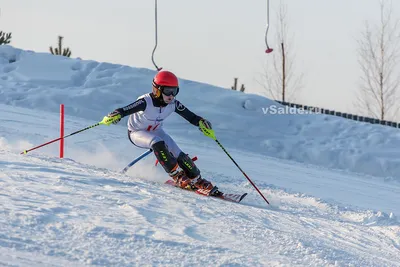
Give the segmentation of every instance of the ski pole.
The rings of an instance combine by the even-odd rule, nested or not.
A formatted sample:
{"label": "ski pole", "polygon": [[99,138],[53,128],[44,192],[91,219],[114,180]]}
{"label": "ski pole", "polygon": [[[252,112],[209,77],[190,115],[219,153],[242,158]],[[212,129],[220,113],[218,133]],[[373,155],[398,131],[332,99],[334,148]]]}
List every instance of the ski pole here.
{"label": "ski pole", "polygon": [[136,158],[125,167],[121,172],[121,173],[125,173],[129,168],[142,159],[151,153],[152,151],[150,148],[149,150],[143,153],[139,156]]}
{"label": "ski pole", "polygon": [[50,144],[66,138],[73,135],[77,134],[92,128],[96,127],[100,125],[109,125],[114,121],[120,118],[120,115],[112,117],[105,116],[102,121],[95,124],[82,129],[65,136],[55,139],[45,143],[24,151],[19,154],[26,154],[31,151]]}
{"label": "ski pole", "polygon": [[248,176],[241,168],[236,162],[222,145],[217,139],[215,135],[214,130],[206,128],[206,127],[202,121],[200,121],[199,126],[203,133],[208,137],[212,138],[221,148],[232,161],[242,173],[245,177],[251,184],[262,197],[268,204],[270,204],[268,201],[260,191],[257,187]]}
{"label": "ski pole", "polygon": [[236,162],[230,155],[222,145],[216,138],[215,140],[216,142],[227,155],[238,168],[247,179],[253,186],[258,192],[267,203],[270,204],[268,201],[256,186],[243,170],[240,167]]}

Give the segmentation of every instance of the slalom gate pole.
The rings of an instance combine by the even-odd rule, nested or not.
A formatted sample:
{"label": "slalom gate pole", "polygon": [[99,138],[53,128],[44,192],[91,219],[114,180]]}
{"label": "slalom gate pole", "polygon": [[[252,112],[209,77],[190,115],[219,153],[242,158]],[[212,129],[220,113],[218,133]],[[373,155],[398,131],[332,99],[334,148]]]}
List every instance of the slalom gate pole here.
{"label": "slalom gate pole", "polygon": [[247,179],[257,191],[268,204],[271,204],[268,201],[256,186],[247,175],[240,167],[236,162],[230,155],[222,145],[216,138],[215,140],[216,142],[227,155],[238,168]]}
{"label": "slalom gate pole", "polygon": [[136,158],[125,167],[121,172],[122,173],[126,173],[127,170],[132,166],[145,157],[151,153],[153,151],[150,149],[146,151]]}

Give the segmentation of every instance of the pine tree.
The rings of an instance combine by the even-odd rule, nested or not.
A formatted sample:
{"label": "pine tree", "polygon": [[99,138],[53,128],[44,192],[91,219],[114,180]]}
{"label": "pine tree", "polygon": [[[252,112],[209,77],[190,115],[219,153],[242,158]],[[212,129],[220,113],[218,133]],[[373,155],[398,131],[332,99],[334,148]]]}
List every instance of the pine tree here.
{"label": "pine tree", "polygon": [[58,36],[58,48],[53,49],[52,45],[51,47],[50,45],[50,52],[54,55],[60,55],[64,56],[69,57],[71,56],[71,52],[69,48],[62,48],[62,42],[63,38],[62,36]]}
{"label": "pine tree", "polygon": [[0,45],[7,44],[9,44],[11,41],[12,35],[11,37],[12,33],[10,32],[11,33],[7,33],[0,31]]}

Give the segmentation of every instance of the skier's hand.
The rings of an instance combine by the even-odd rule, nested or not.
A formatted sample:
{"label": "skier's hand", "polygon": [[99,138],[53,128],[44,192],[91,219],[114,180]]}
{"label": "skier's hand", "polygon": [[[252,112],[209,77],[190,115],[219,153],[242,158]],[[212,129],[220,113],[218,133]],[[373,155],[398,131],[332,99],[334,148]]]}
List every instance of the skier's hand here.
{"label": "skier's hand", "polygon": [[116,124],[121,120],[122,116],[121,109],[117,109],[112,112],[108,114],[108,117],[112,119],[112,123],[115,124]]}
{"label": "skier's hand", "polygon": [[111,124],[111,123],[116,124],[120,121],[122,117],[121,113],[119,109],[116,109],[103,118],[102,124],[108,125],[107,126]]}
{"label": "skier's hand", "polygon": [[212,126],[210,122],[209,121],[205,119],[201,119],[199,122],[199,128],[201,132],[208,137],[212,138],[212,139],[216,140],[215,134],[213,129],[212,131]]}
{"label": "skier's hand", "polygon": [[200,122],[202,122],[202,123],[205,127],[206,128],[211,130],[212,129],[212,125],[211,122],[203,118],[201,120],[200,118],[199,127],[200,131],[202,131],[203,133],[201,126],[200,127]]}

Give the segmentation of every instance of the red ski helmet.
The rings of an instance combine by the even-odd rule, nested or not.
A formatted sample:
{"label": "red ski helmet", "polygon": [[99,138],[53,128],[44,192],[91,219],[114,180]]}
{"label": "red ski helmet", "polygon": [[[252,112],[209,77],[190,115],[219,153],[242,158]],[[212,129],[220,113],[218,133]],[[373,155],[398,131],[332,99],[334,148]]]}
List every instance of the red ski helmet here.
{"label": "red ski helmet", "polygon": [[175,96],[178,94],[179,90],[179,84],[178,79],[176,75],[169,71],[159,71],[155,76],[152,83],[153,87],[153,93],[156,97],[160,97],[162,93],[168,96],[172,95]]}

